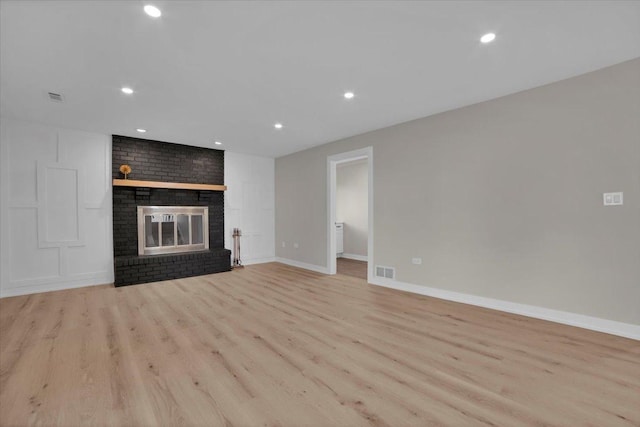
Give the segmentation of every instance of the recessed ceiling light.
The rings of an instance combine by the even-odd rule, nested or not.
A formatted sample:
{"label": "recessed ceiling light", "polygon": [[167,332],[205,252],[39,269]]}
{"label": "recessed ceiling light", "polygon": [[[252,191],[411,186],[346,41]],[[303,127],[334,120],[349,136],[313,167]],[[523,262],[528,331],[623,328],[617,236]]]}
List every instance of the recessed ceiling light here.
{"label": "recessed ceiling light", "polygon": [[128,87],[122,87],[121,90],[123,93],[128,94],[133,94],[134,90]]}
{"label": "recessed ceiling light", "polygon": [[223,144],[219,141],[214,141],[214,144],[217,145],[221,145]]}
{"label": "recessed ceiling light", "polygon": [[140,133],[145,133],[146,131],[146,129],[138,128],[135,130]]}
{"label": "recessed ceiling light", "polygon": [[274,126],[276,129],[280,129],[284,126],[280,123],[275,123]]}
{"label": "recessed ceiling light", "polygon": [[144,8],[145,13],[154,18],[157,18],[161,16],[162,12],[156,7],[152,5],[145,5]]}
{"label": "recessed ceiling light", "polygon": [[63,95],[58,93],[52,92],[48,92],[48,95],[51,101],[59,102],[63,102],[64,100],[64,99]]}
{"label": "recessed ceiling light", "polygon": [[489,43],[493,41],[496,37],[497,36],[493,33],[488,33],[484,35],[483,35],[480,40],[483,43]]}
{"label": "recessed ceiling light", "polygon": [[355,96],[353,92],[345,92],[344,94],[344,98],[349,99],[355,98],[353,97]]}

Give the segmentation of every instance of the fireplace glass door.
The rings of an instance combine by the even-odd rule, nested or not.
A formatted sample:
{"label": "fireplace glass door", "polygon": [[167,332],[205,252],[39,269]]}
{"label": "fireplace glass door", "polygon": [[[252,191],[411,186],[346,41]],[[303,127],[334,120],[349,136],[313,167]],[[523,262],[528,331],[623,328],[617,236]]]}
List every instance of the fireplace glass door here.
{"label": "fireplace glass door", "polygon": [[209,248],[208,227],[208,207],[162,206],[138,206],[138,255],[148,255],[168,253],[175,253],[204,250]]}

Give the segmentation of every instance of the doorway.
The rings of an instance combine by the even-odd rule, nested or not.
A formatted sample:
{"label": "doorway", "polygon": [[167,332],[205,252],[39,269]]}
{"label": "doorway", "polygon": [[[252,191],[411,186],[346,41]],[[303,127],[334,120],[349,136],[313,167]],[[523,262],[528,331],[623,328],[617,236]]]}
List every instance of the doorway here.
{"label": "doorway", "polygon": [[329,275],[339,273],[362,278],[370,282],[373,276],[373,151],[371,146],[366,148],[330,156],[327,161],[328,173],[328,221],[327,225],[328,245],[328,269]]}

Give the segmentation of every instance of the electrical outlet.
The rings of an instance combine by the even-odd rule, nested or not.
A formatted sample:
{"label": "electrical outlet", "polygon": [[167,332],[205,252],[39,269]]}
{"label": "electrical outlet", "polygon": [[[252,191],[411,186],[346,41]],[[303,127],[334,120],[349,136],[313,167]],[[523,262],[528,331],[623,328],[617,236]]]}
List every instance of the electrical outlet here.
{"label": "electrical outlet", "polygon": [[286,247],[286,243],[287,242],[283,241],[281,243],[282,248],[285,248]]}
{"label": "electrical outlet", "polygon": [[412,264],[419,265],[423,264],[422,263],[422,258],[412,258]]}
{"label": "electrical outlet", "polygon": [[294,245],[294,248],[298,249],[296,248],[299,248],[299,244],[298,243],[294,243],[293,247]]}
{"label": "electrical outlet", "polygon": [[621,192],[616,192],[612,193],[603,193],[603,202],[604,206],[608,206],[623,205],[623,193]]}

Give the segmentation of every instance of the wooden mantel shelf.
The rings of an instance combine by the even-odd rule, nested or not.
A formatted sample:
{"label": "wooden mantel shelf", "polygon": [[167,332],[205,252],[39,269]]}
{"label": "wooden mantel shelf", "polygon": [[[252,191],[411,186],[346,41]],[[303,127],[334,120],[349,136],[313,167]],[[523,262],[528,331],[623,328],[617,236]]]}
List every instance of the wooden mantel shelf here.
{"label": "wooden mantel shelf", "polygon": [[125,179],[113,179],[113,186],[137,187],[152,188],[184,189],[191,190],[223,191],[227,190],[227,185],[200,184],[167,182],[149,181]]}

